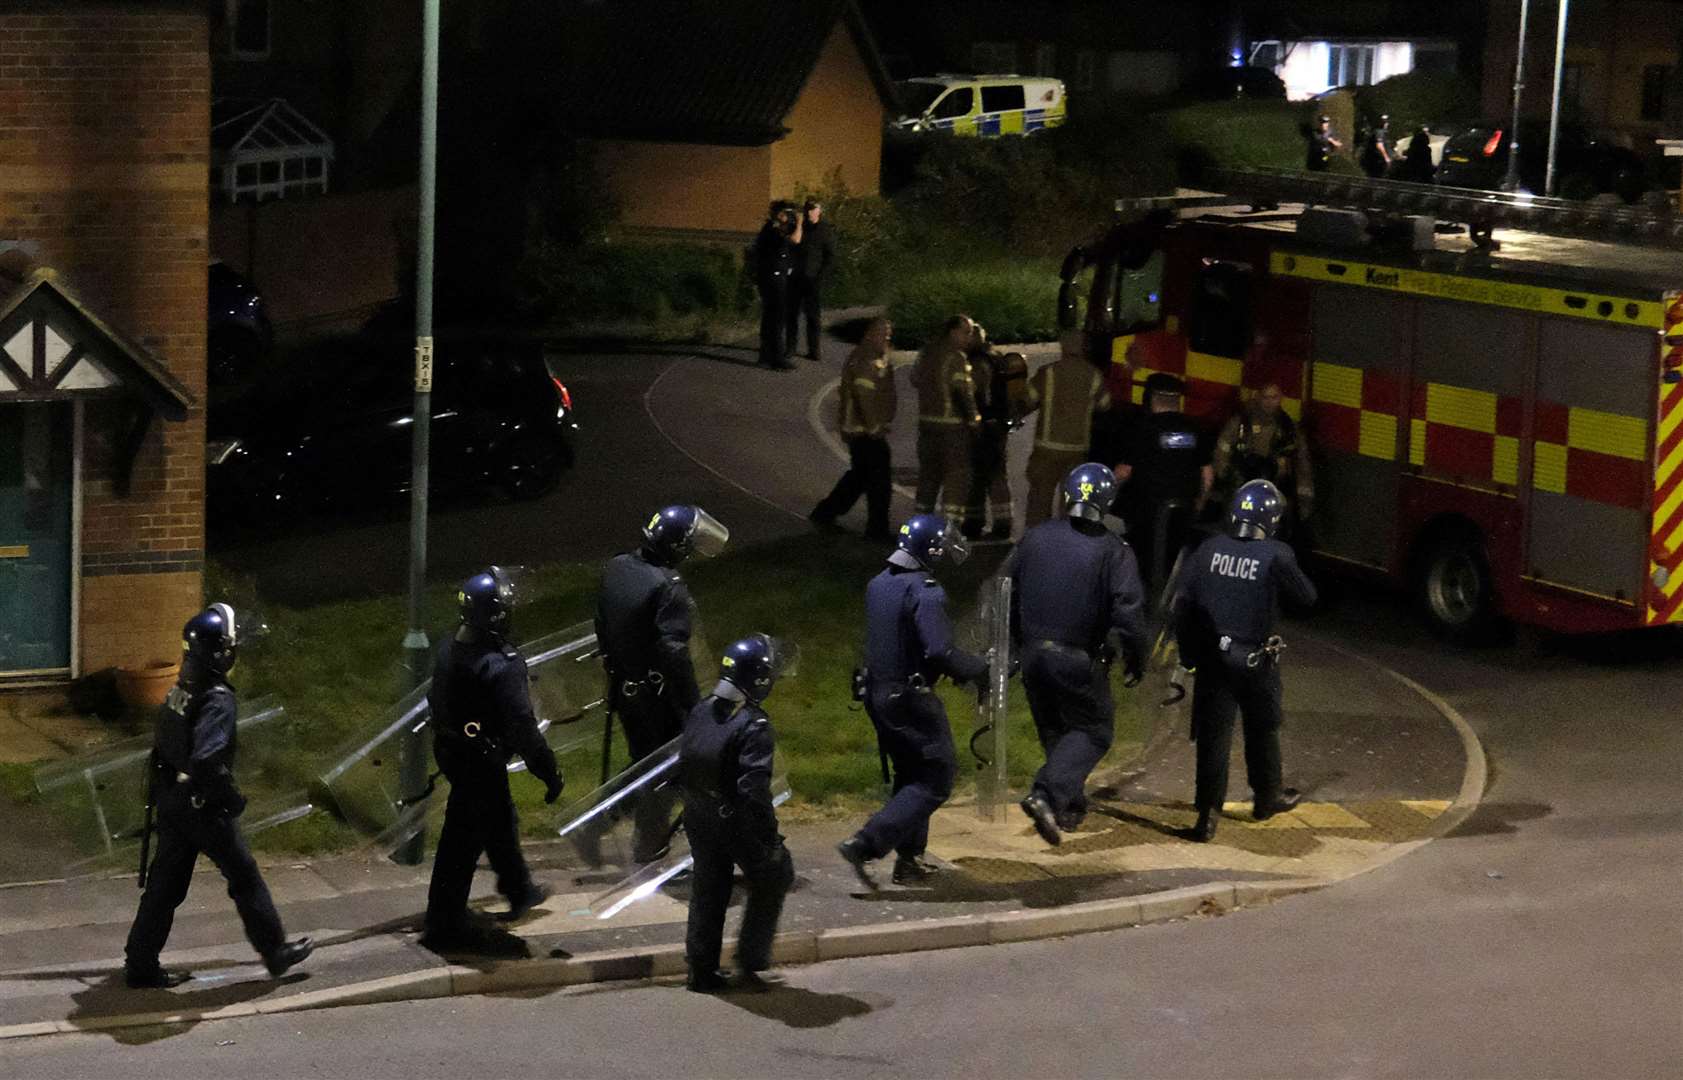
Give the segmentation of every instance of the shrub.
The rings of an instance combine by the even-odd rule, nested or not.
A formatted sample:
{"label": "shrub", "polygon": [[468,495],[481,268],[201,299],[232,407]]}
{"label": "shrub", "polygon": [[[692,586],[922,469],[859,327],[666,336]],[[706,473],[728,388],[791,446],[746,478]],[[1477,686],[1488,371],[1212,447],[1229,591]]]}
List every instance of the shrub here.
{"label": "shrub", "polygon": [[1429,126],[1474,118],[1479,110],[1477,89],[1462,76],[1444,73],[1416,72],[1392,77],[1375,84],[1357,89],[1355,94],[1359,125],[1364,126],[1381,115],[1390,115],[1392,137],[1401,142],[1422,125]]}
{"label": "shrub", "polygon": [[1195,183],[1206,168],[1301,168],[1304,157],[1303,127],[1312,114],[1312,107],[1276,100],[1234,100],[1187,105],[1156,114],[1167,137],[1173,145],[1183,182]]}
{"label": "shrub", "polygon": [[521,269],[521,301],[529,314],[568,323],[591,320],[661,320],[672,316],[735,314],[746,306],[741,258],[733,251],[700,245],[670,244],[603,244],[578,247],[546,241]]}
{"label": "shrub", "polygon": [[984,325],[992,342],[1007,343],[1054,340],[1057,335],[1058,265],[1051,259],[1019,260],[996,259],[971,265],[938,267],[901,279],[889,304],[889,316],[894,321],[896,346],[903,348],[920,348],[952,314],[964,312]]}

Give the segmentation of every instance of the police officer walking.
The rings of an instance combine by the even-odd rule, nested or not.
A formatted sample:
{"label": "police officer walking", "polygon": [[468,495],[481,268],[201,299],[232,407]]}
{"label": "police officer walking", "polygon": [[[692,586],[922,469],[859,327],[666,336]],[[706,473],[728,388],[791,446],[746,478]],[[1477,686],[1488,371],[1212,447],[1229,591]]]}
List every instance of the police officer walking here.
{"label": "police officer walking", "polygon": [[130,988],[171,988],[191,978],[188,972],[162,968],[159,957],[172,928],[175,911],[186,897],[199,854],[207,855],[225,879],[248,940],[276,978],[306,958],[314,948],[308,937],[288,942],[270,894],[236,821],[247,803],[232,776],[237,747],[237,703],[228,675],[237,658],[241,631],[232,606],[216,602],[189,620],[183,628],[184,654],[180,678],[158,711],[148,774],[149,800],[157,814],[157,849],[144,880],[144,891],[126,943],[125,982]]}
{"label": "police officer walking", "polygon": [[[673,504],[655,513],[644,528],[641,548],[612,558],[603,566],[595,625],[609,680],[609,709],[621,720],[632,760],[639,762],[679,735],[684,718],[701,698],[690,654],[694,603],[676,568],[693,554],[711,558],[723,550],[730,531],[699,507]],[[674,792],[664,786],[642,795],[635,806],[634,860],[641,863],[657,860],[668,845]]]}
{"label": "police officer walking", "polygon": [[1109,634],[1113,629],[1121,638],[1127,686],[1137,685],[1150,649],[1142,605],[1143,592],[1133,553],[1123,541],[1105,528],[1101,521],[1113,497],[1115,482],[1110,467],[1088,462],[1072,470],[1062,486],[1068,517],[1039,525],[1024,536],[1004,570],[1012,582],[1014,648],[1021,660],[1023,684],[1046,760],[1021,806],[1045,842],[1059,845],[1062,833],[1078,826],[1086,814],[1085,781],[1112,744],[1115,707],[1109,684]]}
{"label": "police officer walking", "polygon": [[849,511],[863,493],[867,509],[866,539],[885,542],[892,539],[888,518],[891,495],[891,453],[887,435],[897,410],[897,394],[893,369],[887,355],[892,336],[892,323],[880,317],[870,320],[861,343],[851,351],[843,367],[838,390],[839,430],[849,449],[850,466],[831,491],[809,514],[809,520],[822,528],[834,527],[837,518]]}
{"label": "police officer walking", "polygon": [[1229,535],[1213,536],[1196,549],[1179,578],[1173,616],[1182,664],[1196,670],[1192,709],[1192,735],[1196,743],[1196,823],[1190,837],[1203,843],[1212,839],[1226,796],[1235,708],[1243,718],[1246,772],[1254,796],[1253,811],[1259,821],[1294,808],[1302,797],[1296,790],[1283,787],[1278,730],[1282,722],[1281,683],[1277,665],[1281,644],[1273,630],[1280,593],[1304,606],[1315,603],[1316,589],[1299,567],[1291,548],[1274,537],[1284,510],[1284,498],[1268,480],[1253,480],[1240,487],[1231,504]]}
{"label": "police officer walking", "polygon": [[957,526],[933,515],[918,514],[902,526],[896,549],[888,558],[888,566],[871,580],[866,590],[865,706],[893,772],[893,793],[888,803],[837,849],[868,889],[878,887],[867,864],[893,851],[898,855],[892,875],[895,884],[913,884],[926,880],[935,868],[923,860],[930,817],[950,796],[957,773],[957,759],[945,708],[933,689],[943,674],[956,682],[981,683],[989,663],[955,645],[945,595],[932,570],[943,561],[962,562],[968,552]]}
{"label": "police officer walking", "polygon": [[1144,388],[1149,412],[1133,425],[1114,475],[1127,484],[1122,493],[1122,514],[1140,562],[1142,576],[1150,595],[1155,596],[1190,534],[1193,523],[1213,483],[1214,473],[1206,446],[1193,422],[1180,409],[1186,385],[1174,375],[1158,372],[1147,377]]}
{"label": "police officer walking", "polygon": [[803,240],[801,217],[785,200],[771,202],[767,219],[752,245],[751,253],[761,304],[761,318],[759,363],[775,370],[786,370],[791,366],[787,358],[787,339],[791,277],[794,271],[796,246]]}
{"label": "police officer walking", "polygon": [[772,944],[784,899],[794,880],[793,862],[780,834],[770,788],[774,754],[774,734],[763,703],[780,677],[793,676],[798,654],[794,647],[759,633],[731,644],[722,659],[720,680],[710,695],[691,709],[684,723],[679,760],[685,799],[684,825],[695,864],[686,935],[689,990],[714,993],[729,985],[719,969],[724,921],[731,893],[734,868],[741,867],[749,890],[736,952],[739,989],[764,989],[759,974],[770,966]]}
{"label": "police officer walking", "polygon": [[1028,408],[1039,412],[1028,470],[1028,497],[1024,523],[1030,528],[1053,517],[1062,481],[1086,457],[1092,437],[1094,413],[1109,410],[1112,404],[1101,373],[1089,360],[1085,335],[1075,331],[1061,337],[1060,359],[1037,370],[1029,381]]}
{"label": "police officer walking", "polygon": [[456,633],[438,646],[428,700],[434,735],[434,756],[451,787],[429,887],[423,943],[434,949],[470,948],[487,943],[469,921],[467,904],[479,855],[485,853],[495,874],[497,890],[510,904],[504,920],[518,919],[549,896],[549,889],[534,882],[520,848],[517,816],[510,792],[508,762],[516,754],[524,760],[531,775],[545,783],[545,803],[554,803],[564,788],[554,754],[541,734],[532,708],[527,663],[508,640],[513,610],[520,598],[512,573],[494,565],[468,579],[458,591],[460,623]]}
{"label": "police officer walking", "polygon": [[1334,150],[1341,149],[1343,143],[1330,134],[1330,117],[1320,114],[1313,129],[1305,129],[1306,145],[1306,170],[1314,172],[1326,172],[1329,167],[1331,154]]}
{"label": "police officer walking", "polygon": [[966,315],[955,315],[944,324],[942,335],[927,345],[918,357],[913,376],[919,403],[919,422],[917,446],[918,470],[915,505],[918,514],[939,514],[954,521],[962,518],[970,480],[972,434],[981,422],[971,367],[967,356],[975,325]]}

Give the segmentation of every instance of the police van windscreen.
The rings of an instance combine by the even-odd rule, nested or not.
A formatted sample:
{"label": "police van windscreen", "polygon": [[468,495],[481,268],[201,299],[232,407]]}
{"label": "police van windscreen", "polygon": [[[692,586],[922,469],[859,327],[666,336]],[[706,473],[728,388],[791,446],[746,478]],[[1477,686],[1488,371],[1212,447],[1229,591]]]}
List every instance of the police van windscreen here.
{"label": "police van windscreen", "polygon": [[904,81],[897,84],[899,97],[904,106],[906,115],[911,116],[920,116],[926,112],[945,89],[944,85],[912,81]]}

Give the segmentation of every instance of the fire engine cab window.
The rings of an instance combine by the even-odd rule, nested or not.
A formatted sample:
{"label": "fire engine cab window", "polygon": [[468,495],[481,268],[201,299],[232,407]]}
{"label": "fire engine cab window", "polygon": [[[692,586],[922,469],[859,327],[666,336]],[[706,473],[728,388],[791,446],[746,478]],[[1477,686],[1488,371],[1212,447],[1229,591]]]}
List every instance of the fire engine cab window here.
{"label": "fire engine cab window", "polygon": [[1201,267],[1195,281],[1190,327],[1190,346],[1192,351],[1237,359],[1243,357],[1251,342],[1251,298],[1252,278],[1250,268],[1244,264],[1210,260]]}
{"label": "fire engine cab window", "polygon": [[1120,267],[1116,277],[1115,322],[1118,333],[1130,333],[1156,326],[1161,319],[1161,295],[1165,260],[1163,252],[1152,252],[1138,268]]}

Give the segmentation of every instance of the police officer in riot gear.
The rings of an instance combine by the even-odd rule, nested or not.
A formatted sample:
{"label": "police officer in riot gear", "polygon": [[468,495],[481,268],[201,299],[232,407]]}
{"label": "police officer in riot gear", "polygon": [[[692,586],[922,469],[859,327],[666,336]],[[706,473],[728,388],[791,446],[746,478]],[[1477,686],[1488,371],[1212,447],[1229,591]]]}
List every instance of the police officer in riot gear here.
{"label": "police officer in riot gear", "polygon": [[1217,815],[1225,802],[1235,708],[1243,719],[1247,778],[1254,792],[1254,816],[1261,821],[1297,806],[1299,793],[1283,786],[1278,730],[1282,720],[1278,654],[1283,645],[1273,632],[1280,593],[1303,606],[1313,604],[1317,594],[1288,545],[1274,538],[1286,506],[1283,498],[1270,481],[1254,480],[1243,485],[1233,496],[1228,535],[1213,536],[1197,548],[1183,568],[1172,611],[1182,663],[1196,671],[1192,710],[1192,734],[1196,744],[1196,807],[1199,815],[1190,837],[1204,843],[1215,836]]}
{"label": "police officer in riot gear", "polygon": [[236,660],[242,630],[231,605],[216,602],[189,620],[183,630],[184,655],[180,677],[158,713],[148,781],[157,815],[157,848],[126,946],[125,981],[131,988],[169,988],[190,979],[189,973],[164,969],[158,959],[172,927],[175,910],[186,897],[198,855],[207,855],[224,877],[248,938],[276,978],[309,956],[314,946],[308,937],[288,942],[266,885],[236,822],[246,803],[233,776],[237,739],[237,704],[228,676]]}
{"label": "police officer in riot gear", "polygon": [[521,851],[507,768],[511,756],[520,755],[532,776],[546,783],[545,803],[554,803],[564,788],[553,752],[541,734],[532,708],[527,664],[508,639],[513,609],[520,597],[512,573],[494,565],[468,579],[459,589],[460,628],[439,646],[428,696],[437,765],[451,786],[428,893],[424,943],[433,948],[462,948],[484,943],[469,921],[467,906],[474,870],[483,851],[496,875],[497,890],[510,904],[504,919],[517,919],[547,898],[549,889],[534,882]]}
{"label": "police officer in riot gear", "polygon": [[1140,562],[1141,576],[1155,597],[1191,533],[1193,523],[1213,483],[1214,474],[1208,449],[1191,419],[1181,410],[1186,383],[1172,375],[1157,371],[1145,380],[1146,413],[1133,427],[1115,469],[1116,478],[1124,482],[1120,512]]}
{"label": "police officer in riot gear", "polygon": [[[698,506],[672,505],[655,513],[644,528],[641,548],[612,558],[603,567],[595,626],[609,678],[609,705],[622,722],[632,760],[640,761],[679,735],[685,717],[701,698],[689,651],[694,603],[676,568],[690,556],[713,557],[723,550],[730,532]],[[674,792],[664,786],[640,796],[636,806],[632,857],[638,862],[654,861],[668,845]]]}
{"label": "police officer in riot gear", "polygon": [[871,580],[866,591],[865,707],[893,769],[893,793],[887,804],[837,849],[868,888],[877,888],[867,864],[893,851],[898,855],[892,878],[898,885],[925,881],[934,869],[924,859],[929,819],[951,794],[957,771],[956,755],[945,708],[933,688],[943,675],[962,683],[982,683],[989,663],[955,645],[945,595],[932,570],[944,560],[960,562],[968,555],[958,528],[935,515],[918,514],[903,525],[887,567]]}
{"label": "police officer in riot gear", "polygon": [[779,832],[770,786],[774,753],[774,734],[762,704],[779,678],[793,676],[798,655],[794,647],[761,633],[733,642],[722,659],[720,680],[710,695],[690,710],[684,722],[679,760],[685,799],[684,826],[695,862],[686,936],[689,990],[712,993],[728,986],[719,968],[724,920],[732,888],[733,868],[742,868],[748,892],[736,954],[739,989],[763,989],[759,974],[770,966],[771,947],[784,899],[794,880],[793,862]]}
{"label": "police officer in riot gear", "polygon": [[1024,536],[1004,570],[1013,583],[1013,641],[1022,665],[1023,683],[1046,760],[1021,806],[1043,839],[1055,845],[1061,842],[1061,832],[1077,827],[1086,814],[1085,781],[1108,750],[1114,735],[1114,704],[1109,687],[1110,631],[1120,634],[1128,685],[1137,684],[1150,648],[1142,606],[1143,592],[1133,551],[1101,523],[1114,494],[1113,470],[1099,463],[1086,463],[1070,471],[1062,486],[1068,517],[1038,525]]}

